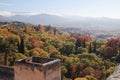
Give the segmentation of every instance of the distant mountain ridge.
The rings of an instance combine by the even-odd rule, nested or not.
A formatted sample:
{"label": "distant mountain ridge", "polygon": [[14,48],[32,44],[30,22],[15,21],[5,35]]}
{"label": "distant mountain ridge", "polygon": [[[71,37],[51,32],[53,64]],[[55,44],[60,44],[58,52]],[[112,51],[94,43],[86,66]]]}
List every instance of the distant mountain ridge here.
{"label": "distant mountain ridge", "polygon": [[8,19],[8,18],[0,15],[0,22],[11,21],[9,20]]}
{"label": "distant mountain ridge", "polygon": [[34,24],[42,24],[46,25],[51,24],[58,23],[62,21],[64,21],[66,20],[62,17],[54,15],[46,14],[40,14],[38,15],[28,15],[30,16],[22,15],[17,15],[9,17],[11,20],[20,21]]}
{"label": "distant mountain ridge", "polygon": [[49,25],[61,27],[74,27],[79,28],[88,29],[97,30],[95,29],[102,30],[117,30],[119,29],[120,31],[120,19],[116,19],[106,18],[102,17],[104,18],[99,18],[83,17],[67,17],[54,15],[48,14],[40,14],[36,15],[15,15],[7,17],[1,16],[0,15],[0,20],[1,22],[6,21],[18,21],[27,23],[38,24]]}

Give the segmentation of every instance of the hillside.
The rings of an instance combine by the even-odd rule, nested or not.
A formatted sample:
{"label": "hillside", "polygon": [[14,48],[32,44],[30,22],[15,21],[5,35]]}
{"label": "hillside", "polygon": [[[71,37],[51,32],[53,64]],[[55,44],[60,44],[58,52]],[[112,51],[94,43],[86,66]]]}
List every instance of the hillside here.
{"label": "hillside", "polygon": [[101,41],[94,39],[89,35],[73,34],[67,33],[67,34],[56,28],[49,25],[48,26],[42,25],[36,25],[28,24],[20,22],[9,22],[11,23],[5,22],[1,22],[0,25],[0,65],[6,65],[11,67],[14,65],[14,61],[16,60],[23,59],[27,57],[37,56],[45,58],[57,58],[61,60],[61,68],[62,76],[61,76],[63,80],[69,80],[79,78],[77,79],[82,78],[90,80],[106,80],[109,75],[113,72],[116,66],[120,61],[120,59],[119,52],[120,48],[118,44],[120,44],[120,37],[111,38],[105,41]]}

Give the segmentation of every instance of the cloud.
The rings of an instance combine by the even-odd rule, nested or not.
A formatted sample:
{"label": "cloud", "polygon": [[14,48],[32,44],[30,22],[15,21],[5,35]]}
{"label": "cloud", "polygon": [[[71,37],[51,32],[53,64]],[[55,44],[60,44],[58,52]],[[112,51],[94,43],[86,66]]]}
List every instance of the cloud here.
{"label": "cloud", "polygon": [[41,13],[39,12],[23,12],[21,13],[17,13],[20,15],[29,15],[27,16],[32,15],[37,15]]}
{"label": "cloud", "polygon": [[48,14],[53,15],[62,16],[64,16],[60,14],[48,13],[35,12],[24,12],[12,11],[11,12],[7,11],[0,11],[0,15],[6,17],[8,17],[16,15],[22,15],[29,16],[42,14]]}
{"label": "cloud", "polygon": [[8,16],[14,15],[10,12],[6,11],[0,11],[0,15],[5,16],[5,17]]}
{"label": "cloud", "polygon": [[0,6],[11,6],[13,4],[8,3],[4,3],[0,2]]}

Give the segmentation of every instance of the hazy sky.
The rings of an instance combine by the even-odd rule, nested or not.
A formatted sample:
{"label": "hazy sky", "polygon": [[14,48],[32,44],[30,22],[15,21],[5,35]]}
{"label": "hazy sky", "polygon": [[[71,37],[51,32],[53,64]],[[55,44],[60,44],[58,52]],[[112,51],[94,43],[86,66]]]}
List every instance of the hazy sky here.
{"label": "hazy sky", "polygon": [[28,13],[31,14],[44,13],[48,13],[66,16],[82,16],[99,17],[107,17],[116,18],[120,18],[120,0],[0,0],[0,14],[3,15],[11,15],[11,13],[28,14]]}

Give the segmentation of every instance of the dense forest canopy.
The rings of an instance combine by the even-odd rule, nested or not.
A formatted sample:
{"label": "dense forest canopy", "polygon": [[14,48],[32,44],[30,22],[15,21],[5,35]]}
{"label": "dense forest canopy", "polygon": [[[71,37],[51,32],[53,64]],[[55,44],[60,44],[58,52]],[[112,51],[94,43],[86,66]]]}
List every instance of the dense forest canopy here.
{"label": "dense forest canopy", "polygon": [[114,70],[116,65],[119,63],[120,59],[120,37],[115,38],[111,38],[105,41],[101,41],[94,39],[89,35],[74,34],[70,34],[64,33],[60,30],[62,29],[58,29],[49,25],[45,26],[46,25],[37,25],[27,24],[19,22],[11,22],[9,23],[5,22],[1,22],[0,25],[0,64],[2,65],[6,65],[11,67],[14,65],[14,61],[20,59],[27,58],[25,57],[35,56],[51,58],[57,58],[61,59],[62,63],[61,70],[62,68],[62,79],[65,80],[106,80],[106,79]]}

